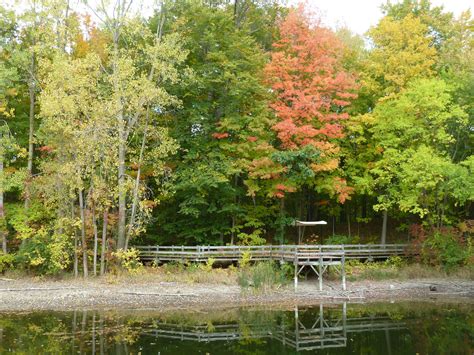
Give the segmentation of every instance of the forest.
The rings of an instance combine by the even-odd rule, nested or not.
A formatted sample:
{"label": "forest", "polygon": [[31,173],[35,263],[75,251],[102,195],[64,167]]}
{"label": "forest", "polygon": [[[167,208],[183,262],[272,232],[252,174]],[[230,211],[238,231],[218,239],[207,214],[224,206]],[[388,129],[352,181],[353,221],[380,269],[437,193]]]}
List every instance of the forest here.
{"label": "forest", "polygon": [[431,263],[461,265],[474,263],[474,98],[474,22],[469,10],[456,15],[425,0],[407,0],[384,3],[382,19],[363,36],[325,21],[311,1],[297,5],[281,0],[162,0],[146,12],[138,0],[90,1],[28,0],[16,7],[0,6],[0,272],[12,267],[39,274],[54,274],[65,271],[86,276],[106,273],[108,263],[137,245],[230,245],[294,244],[297,231],[293,226],[295,219],[304,221],[325,220],[329,224],[307,231],[304,243],[412,243],[426,249]]}

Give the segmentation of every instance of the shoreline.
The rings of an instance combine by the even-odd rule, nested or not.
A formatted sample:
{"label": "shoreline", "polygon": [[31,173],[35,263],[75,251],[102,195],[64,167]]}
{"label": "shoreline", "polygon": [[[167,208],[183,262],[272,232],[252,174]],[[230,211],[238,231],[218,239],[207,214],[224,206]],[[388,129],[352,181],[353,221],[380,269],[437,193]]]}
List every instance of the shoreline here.
{"label": "shoreline", "polygon": [[464,303],[474,303],[474,281],[462,279],[423,279],[375,281],[369,280],[347,282],[347,291],[342,291],[338,281],[325,282],[323,291],[319,291],[316,280],[300,281],[297,294],[290,285],[260,293],[242,290],[238,285],[233,285],[210,283],[198,283],[168,282],[148,280],[128,279],[111,282],[104,279],[85,280],[79,279],[61,280],[57,281],[29,279],[23,278],[15,280],[0,278],[0,312],[43,311],[65,311],[77,309],[147,309],[162,310],[243,307],[262,306],[283,306],[296,305],[307,306],[325,303],[340,303],[344,302],[357,303],[411,301],[434,302],[444,301]]}

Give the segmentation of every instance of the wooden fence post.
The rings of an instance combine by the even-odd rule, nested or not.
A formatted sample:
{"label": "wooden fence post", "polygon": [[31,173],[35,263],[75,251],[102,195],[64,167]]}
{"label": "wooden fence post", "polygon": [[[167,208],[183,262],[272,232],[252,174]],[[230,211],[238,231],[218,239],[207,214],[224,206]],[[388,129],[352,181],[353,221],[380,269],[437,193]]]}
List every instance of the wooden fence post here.
{"label": "wooden fence post", "polygon": [[345,256],[343,253],[341,260],[341,269],[342,283],[342,287],[345,292],[346,289],[346,283],[345,266]]}
{"label": "wooden fence post", "polygon": [[319,275],[318,279],[319,283],[319,290],[322,291],[323,279],[322,280],[323,261],[321,253],[320,252],[319,259]]}

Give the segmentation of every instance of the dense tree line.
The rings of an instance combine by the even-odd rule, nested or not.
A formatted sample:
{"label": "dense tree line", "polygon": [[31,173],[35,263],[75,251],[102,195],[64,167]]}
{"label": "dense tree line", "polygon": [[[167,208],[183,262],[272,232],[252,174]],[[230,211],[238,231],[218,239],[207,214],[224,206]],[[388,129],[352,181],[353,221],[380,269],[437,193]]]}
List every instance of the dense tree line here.
{"label": "dense tree line", "polygon": [[148,15],[133,0],[117,0],[108,6],[92,3],[83,8],[71,8],[69,1],[28,1],[21,12],[0,7],[0,228],[3,256],[12,255],[20,266],[49,273],[71,268],[76,274],[103,273],[114,251],[127,249],[134,244],[253,244],[294,242],[291,226],[294,220],[328,219],[330,223],[320,234],[347,234],[355,240],[386,242],[406,233],[413,222],[431,231],[456,226],[468,230],[474,196],[473,22],[469,10],[457,17],[425,0],[408,0],[383,6],[384,17],[362,37],[345,28],[331,29],[307,6],[289,7],[279,0],[164,0]]}

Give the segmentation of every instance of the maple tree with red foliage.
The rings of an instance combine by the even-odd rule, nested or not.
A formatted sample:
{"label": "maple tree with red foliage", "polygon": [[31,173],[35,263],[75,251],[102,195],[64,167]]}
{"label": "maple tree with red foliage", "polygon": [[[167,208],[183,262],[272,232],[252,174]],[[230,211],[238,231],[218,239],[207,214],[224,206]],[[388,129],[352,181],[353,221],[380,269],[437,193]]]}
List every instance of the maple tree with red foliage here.
{"label": "maple tree with red foliage", "polygon": [[[266,76],[275,95],[275,100],[270,104],[277,117],[277,122],[272,128],[276,133],[280,143],[280,150],[297,150],[308,145],[312,146],[320,152],[318,161],[312,162],[311,167],[314,172],[333,171],[338,168],[338,139],[344,138],[344,122],[349,116],[344,110],[356,96],[354,92],[356,85],[353,75],[345,71],[342,65],[343,45],[330,29],[322,27],[318,20],[313,20],[311,15],[304,6],[292,10],[280,25],[280,40],[273,44],[274,51],[271,57],[271,61],[265,68]],[[343,178],[336,178],[333,185],[339,201],[344,202],[348,197],[351,189],[346,186]]]}

